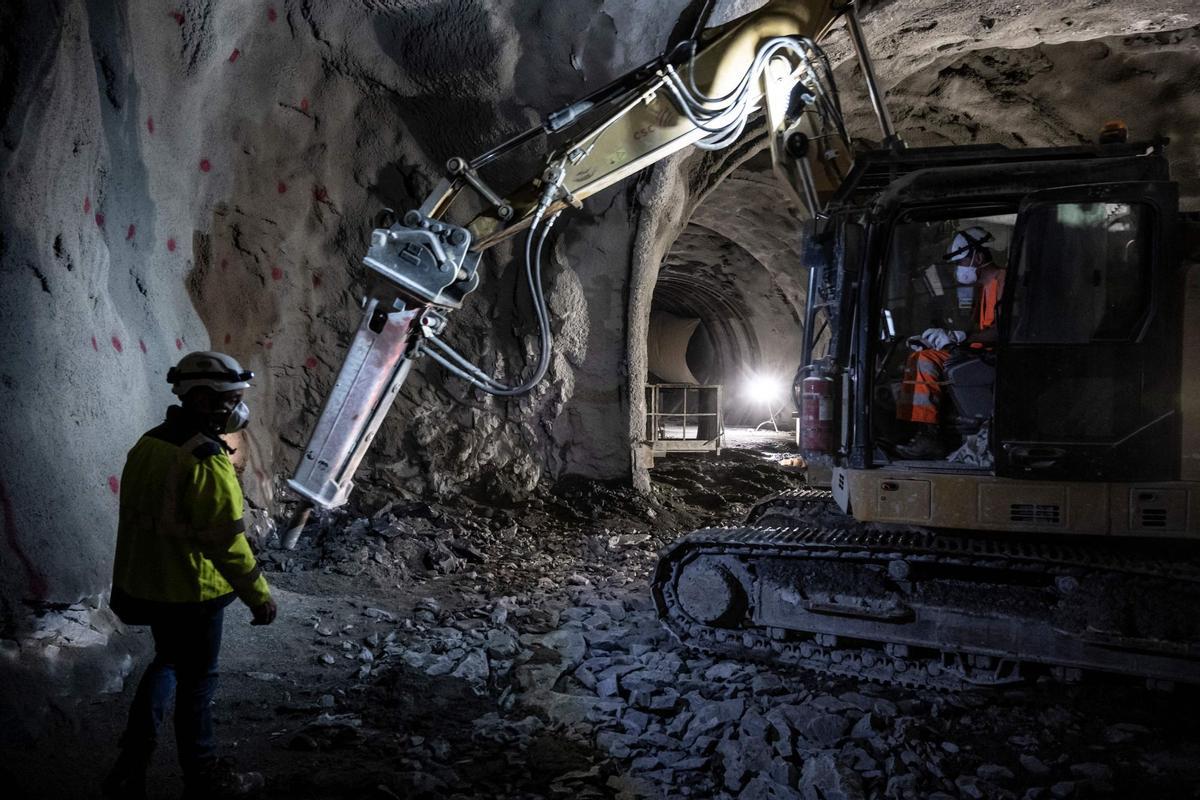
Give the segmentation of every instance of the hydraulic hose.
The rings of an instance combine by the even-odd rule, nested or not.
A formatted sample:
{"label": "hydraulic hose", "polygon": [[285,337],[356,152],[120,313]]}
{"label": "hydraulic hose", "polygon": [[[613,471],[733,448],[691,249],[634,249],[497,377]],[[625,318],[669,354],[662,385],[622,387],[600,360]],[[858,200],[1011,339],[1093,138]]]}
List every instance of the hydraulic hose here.
{"label": "hydraulic hose", "polygon": [[[429,337],[436,349],[426,348],[424,353],[453,374],[489,394],[502,397],[515,397],[529,393],[542,379],[548,370],[552,353],[552,338],[548,308],[545,299],[541,273],[541,261],[543,248],[549,232],[557,218],[555,213],[541,228],[539,233],[537,224],[532,225],[526,238],[525,251],[526,275],[538,325],[541,347],[537,367],[528,380],[517,386],[508,386],[486,375],[481,368],[471,362],[438,337]],[[536,248],[533,241],[536,235],[537,239]]]}

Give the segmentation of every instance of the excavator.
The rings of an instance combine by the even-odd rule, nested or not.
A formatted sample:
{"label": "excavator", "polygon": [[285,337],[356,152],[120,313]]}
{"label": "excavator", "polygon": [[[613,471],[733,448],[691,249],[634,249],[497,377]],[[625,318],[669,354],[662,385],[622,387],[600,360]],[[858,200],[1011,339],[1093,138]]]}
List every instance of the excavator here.
{"label": "excavator", "polygon": [[[425,358],[484,393],[509,398],[530,391],[547,372],[552,334],[540,276],[543,243],[565,209],[686,147],[720,150],[763,123],[780,189],[800,212],[809,289],[795,394],[811,485],[759,502],[740,526],[694,531],[662,552],[651,587],[662,623],[687,647],[874,681],[950,689],[1007,684],[1045,675],[1068,682],[1092,672],[1134,676],[1158,687],[1200,680],[1200,282],[1200,218],[1180,212],[1163,141],[1130,142],[1122,124],[1111,124],[1094,145],[1014,149],[991,145],[908,148],[893,127],[853,4],[822,0],[773,0],[757,11],[701,32],[478,157],[450,159],[443,179],[416,210],[381,214],[364,261],[369,282],[360,325],[288,487],[303,501],[283,539],[293,548],[312,508],[343,505],[353,489],[353,475],[414,363]],[[991,342],[951,358],[942,377],[942,435],[962,444],[953,452],[914,457],[896,444],[907,432],[896,416],[914,336],[926,328],[963,329],[964,294],[942,257],[947,242],[964,230],[985,231],[993,261],[1005,274]],[[441,338],[454,314],[478,286],[483,252],[521,234],[525,268],[541,342],[540,359],[527,379],[511,385],[491,375]],[[820,43],[843,20],[881,133],[876,143],[852,138],[845,124],[832,65]],[[482,174],[492,163],[540,137],[548,150],[540,175],[503,195]]]}

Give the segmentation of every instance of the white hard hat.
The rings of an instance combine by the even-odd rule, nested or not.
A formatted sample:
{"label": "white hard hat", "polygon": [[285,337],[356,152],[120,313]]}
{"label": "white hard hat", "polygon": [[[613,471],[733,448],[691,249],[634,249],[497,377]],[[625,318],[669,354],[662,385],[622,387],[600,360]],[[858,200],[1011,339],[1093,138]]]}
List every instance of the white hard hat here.
{"label": "white hard hat", "polygon": [[958,231],[947,248],[943,256],[944,260],[954,262],[967,260],[976,252],[984,248],[985,244],[994,240],[992,234],[980,226],[973,226]]}
{"label": "white hard hat", "polygon": [[173,367],[167,372],[167,381],[172,384],[174,394],[181,397],[186,395],[191,389],[198,387],[206,387],[218,392],[224,392],[241,390],[251,387],[249,382],[254,376],[252,372],[243,370],[237,360],[227,354],[210,351],[200,351],[187,354]]}

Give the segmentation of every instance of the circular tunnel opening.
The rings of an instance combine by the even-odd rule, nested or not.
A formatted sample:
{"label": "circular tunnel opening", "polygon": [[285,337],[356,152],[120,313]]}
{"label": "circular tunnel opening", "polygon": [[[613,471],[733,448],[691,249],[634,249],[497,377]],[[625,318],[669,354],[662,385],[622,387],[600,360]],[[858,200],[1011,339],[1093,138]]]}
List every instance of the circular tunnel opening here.
{"label": "circular tunnel opening", "polygon": [[683,276],[664,271],[660,276],[652,302],[648,338],[648,376],[651,381],[670,383],[725,384],[731,366],[751,360],[757,350],[753,329],[736,305],[702,281],[690,276]]}

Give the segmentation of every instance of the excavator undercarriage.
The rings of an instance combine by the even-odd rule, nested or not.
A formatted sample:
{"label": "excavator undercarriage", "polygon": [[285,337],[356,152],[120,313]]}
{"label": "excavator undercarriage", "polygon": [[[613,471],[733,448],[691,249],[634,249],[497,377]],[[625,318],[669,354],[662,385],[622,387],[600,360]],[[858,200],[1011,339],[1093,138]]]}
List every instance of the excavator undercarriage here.
{"label": "excavator undercarriage", "polygon": [[743,526],[699,530],[678,541],[662,555],[654,581],[654,598],[664,623],[683,644],[724,655],[760,659],[881,682],[948,689],[1009,684],[1045,673],[1069,682],[1089,671],[1142,676],[1155,685],[1197,681],[1200,671],[1200,553],[1186,542],[1149,551],[1135,544],[980,534],[858,522],[840,511],[828,491],[804,488],[766,500],[752,510]]}

